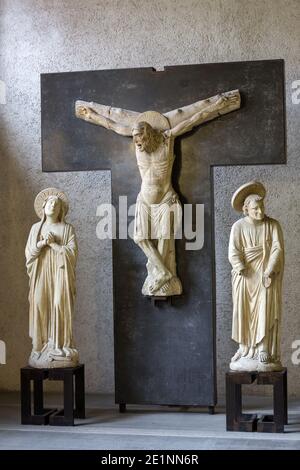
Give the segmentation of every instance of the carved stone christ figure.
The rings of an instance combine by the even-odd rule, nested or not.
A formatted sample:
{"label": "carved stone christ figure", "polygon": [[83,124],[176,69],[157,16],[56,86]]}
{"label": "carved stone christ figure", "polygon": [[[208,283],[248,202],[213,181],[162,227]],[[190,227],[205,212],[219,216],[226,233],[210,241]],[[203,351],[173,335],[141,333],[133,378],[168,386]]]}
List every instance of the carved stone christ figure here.
{"label": "carved stone christ figure", "polygon": [[141,113],[107,106],[92,102],[76,101],[76,116],[86,121],[114,131],[123,136],[132,136],[135,145],[136,157],[142,181],[140,192],[137,198],[135,219],[134,240],[142,250],[148,259],[147,266],[148,275],[141,290],[144,295],[157,296],[169,296],[182,294],[182,286],[176,272],[175,245],[174,237],[178,226],[181,222],[181,207],[178,196],[172,186],[171,180],[174,157],[174,138],[190,131],[196,126],[237,109],[240,107],[240,96],[238,90],[234,90],[205,99],[179,109],[163,114],[153,111],[148,111]]}
{"label": "carved stone christ figure", "polygon": [[280,330],[282,295],[282,281],[284,265],[284,248],[282,232],[279,222],[265,215],[264,207],[265,189],[260,182],[250,182],[240,187],[233,196],[232,205],[235,210],[244,213],[244,217],[234,224],[231,231],[229,246],[229,258],[232,268],[232,286],[233,308],[232,338],[239,344],[238,350],[231,360],[230,369],[241,371],[261,371],[278,370],[282,368],[280,360]]}
{"label": "carved stone christ figure", "polygon": [[55,188],[49,188],[40,192],[37,196],[34,203],[35,211],[40,220],[32,226],[25,250],[27,271],[29,278],[29,333],[32,340],[32,350],[28,365],[39,368],[72,367],[78,365],[78,353],[74,346],[73,340],[72,327],[75,293],[75,269],[77,257],[77,245],[75,233],[73,227],[64,220],[68,210],[68,200],[64,193]]}

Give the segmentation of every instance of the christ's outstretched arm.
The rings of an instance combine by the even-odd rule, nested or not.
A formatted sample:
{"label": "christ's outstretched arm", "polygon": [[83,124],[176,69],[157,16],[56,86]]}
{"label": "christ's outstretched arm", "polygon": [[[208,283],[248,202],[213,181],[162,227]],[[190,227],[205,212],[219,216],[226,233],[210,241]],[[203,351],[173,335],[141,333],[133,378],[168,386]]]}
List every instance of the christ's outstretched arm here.
{"label": "christ's outstretched arm", "polygon": [[[214,119],[219,116],[230,112],[240,108],[240,95],[238,90],[223,93],[193,104],[184,108],[165,114],[168,118],[171,125],[171,129],[165,132],[175,137],[183,134],[191,130],[195,127],[203,123]],[[181,121],[179,120],[178,113],[181,117]],[[174,122],[178,123],[174,126]]]}
{"label": "christ's outstretched arm", "polygon": [[119,134],[125,136],[132,136],[132,126],[140,113],[119,108],[114,108],[96,103],[77,100],[75,106],[75,113],[77,117],[91,123],[110,129]]}
{"label": "christ's outstretched arm", "polygon": [[[225,114],[240,108],[240,95],[238,90],[233,90],[199,101],[187,106],[173,110],[164,114],[170,123],[171,135],[177,136],[189,131],[195,126],[213,119],[220,115]],[[89,102],[78,100],[75,105],[75,113],[77,117],[91,123],[110,129],[119,134],[125,136],[132,136],[132,128],[140,114],[139,112],[118,108],[108,106],[93,102]]]}

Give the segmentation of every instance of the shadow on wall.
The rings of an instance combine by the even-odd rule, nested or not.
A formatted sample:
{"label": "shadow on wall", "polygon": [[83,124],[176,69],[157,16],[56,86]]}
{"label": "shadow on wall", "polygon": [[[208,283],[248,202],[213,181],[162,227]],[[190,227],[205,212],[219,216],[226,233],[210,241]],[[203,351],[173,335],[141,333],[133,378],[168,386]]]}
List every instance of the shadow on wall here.
{"label": "shadow on wall", "polygon": [[[30,204],[32,204],[32,191],[24,175],[24,171],[19,166],[12,147],[17,146],[22,149],[22,143],[16,144],[19,139],[17,135],[12,145],[8,140],[9,131],[2,127],[0,131],[0,141],[1,169],[0,178],[1,196],[0,215],[2,228],[0,232],[0,313],[0,330],[1,340],[5,342],[7,349],[7,367],[3,370],[5,374],[1,381],[3,389],[8,382],[10,389],[19,390],[18,374],[14,371],[24,365],[24,358],[28,357],[30,349],[30,340],[28,336],[28,298],[24,250],[27,237],[32,221],[26,217],[30,212]],[[17,274],[22,272],[22,277]]]}

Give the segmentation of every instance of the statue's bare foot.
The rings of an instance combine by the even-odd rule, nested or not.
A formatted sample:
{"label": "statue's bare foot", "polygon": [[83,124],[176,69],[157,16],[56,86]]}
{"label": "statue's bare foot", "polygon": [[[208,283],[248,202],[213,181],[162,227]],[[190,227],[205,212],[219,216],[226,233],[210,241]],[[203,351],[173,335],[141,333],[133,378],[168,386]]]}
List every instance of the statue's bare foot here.
{"label": "statue's bare foot", "polygon": [[149,286],[149,291],[153,294],[158,290],[166,283],[172,278],[172,277],[171,273],[166,272],[161,276],[155,279],[150,281]]}
{"label": "statue's bare foot", "polygon": [[234,355],[231,359],[231,362],[234,362],[239,360],[243,355],[244,348],[241,346],[240,346],[236,353]]}
{"label": "statue's bare foot", "polygon": [[231,362],[234,362],[238,360],[242,357],[242,354],[239,348],[237,351],[231,359]]}
{"label": "statue's bare foot", "polygon": [[265,351],[261,351],[259,354],[259,362],[266,364],[270,362],[270,355]]}
{"label": "statue's bare foot", "polygon": [[170,288],[170,281],[167,281],[160,289],[161,292],[165,294],[167,294]]}
{"label": "statue's bare foot", "polygon": [[241,344],[239,348],[235,354],[231,359],[232,363],[233,362],[237,361],[243,357],[247,356],[247,355],[249,351],[249,347],[246,345]]}

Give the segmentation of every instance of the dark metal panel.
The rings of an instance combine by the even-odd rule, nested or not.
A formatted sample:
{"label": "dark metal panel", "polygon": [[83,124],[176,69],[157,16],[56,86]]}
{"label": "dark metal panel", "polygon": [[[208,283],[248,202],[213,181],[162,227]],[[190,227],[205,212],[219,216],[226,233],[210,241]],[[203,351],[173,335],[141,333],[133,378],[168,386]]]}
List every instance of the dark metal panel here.
{"label": "dark metal panel", "polygon": [[74,116],[74,103],[79,99],[140,111],[151,109],[164,112],[231,89],[240,89],[242,97],[241,109],[201,126],[180,139],[175,144],[176,157],[173,176],[173,184],[183,202],[205,204],[205,245],[201,251],[185,251],[185,239],[176,242],[178,273],[183,283],[184,295],[174,299],[172,304],[162,302],[156,307],[140,293],[146,274],[145,257],[132,240],[115,240],[113,244],[116,399],[118,403],[141,403],[199,405],[213,405],[216,400],[215,378],[214,281],[213,204],[210,171],[212,165],[239,164],[272,164],[285,162],[285,133],[283,60],[244,62],[167,67],[164,72],[156,72],[151,68],[78,72],[41,75],[43,171],[69,171],[111,169],[113,201],[117,207],[119,195],[128,195],[128,204],[134,204],[140,187],[140,180],[131,139],[81,121]]}

